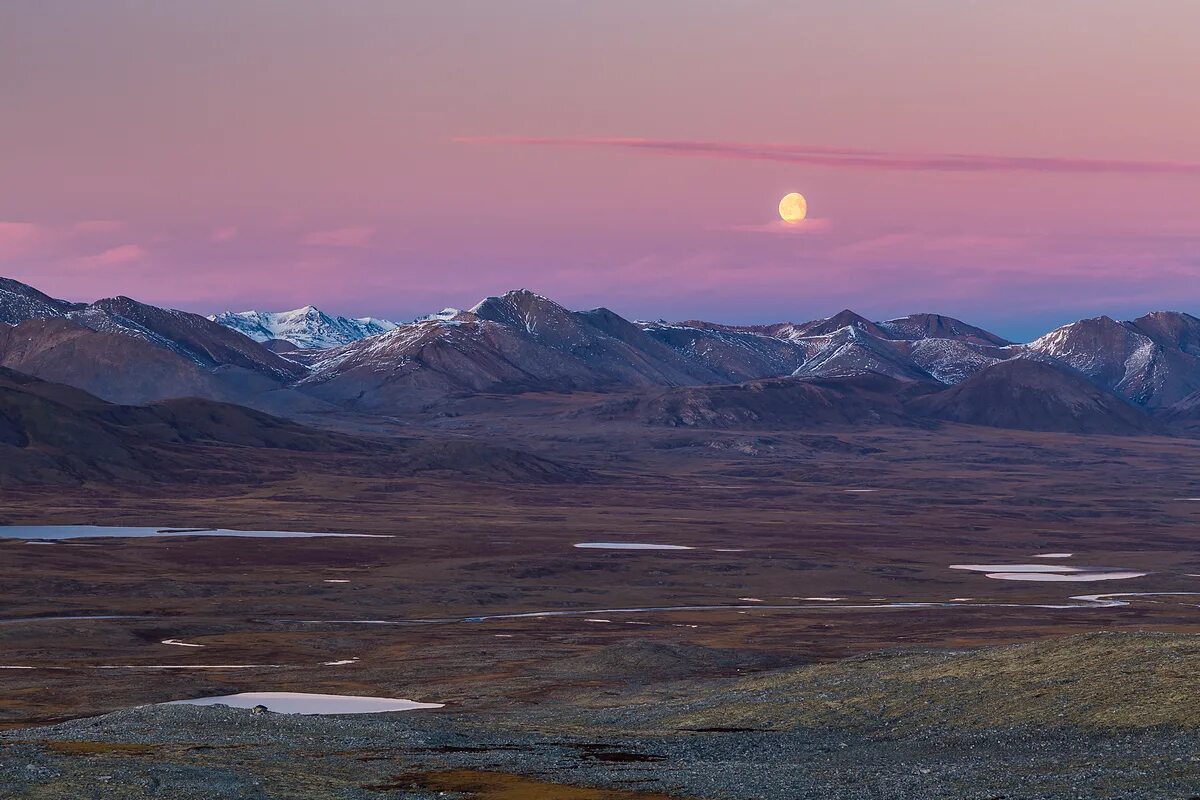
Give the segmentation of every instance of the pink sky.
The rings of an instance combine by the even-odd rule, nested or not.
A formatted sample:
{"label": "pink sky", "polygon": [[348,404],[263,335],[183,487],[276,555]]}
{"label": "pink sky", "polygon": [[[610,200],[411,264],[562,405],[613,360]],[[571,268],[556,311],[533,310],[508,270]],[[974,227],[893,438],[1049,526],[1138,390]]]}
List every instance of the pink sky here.
{"label": "pink sky", "polygon": [[[338,313],[406,318],[516,287],[530,287],[576,308],[604,304],[630,317],[703,317],[746,322],[812,318],[850,307],[877,318],[926,309],[955,314],[1018,338],[1083,315],[1129,316],[1157,307],[1200,312],[1200,105],[1195,102],[1200,4],[1183,0],[1138,4],[1100,0],[984,3],[932,0],[837,4],[674,0],[587,3],[444,0],[258,0],[198,3],[44,1],[0,4],[0,273],[74,300],[121,293],[196,311],[317,304]],[[788,191],[804,192],[816,223],[799,232],[775,225],[777,199]]]}

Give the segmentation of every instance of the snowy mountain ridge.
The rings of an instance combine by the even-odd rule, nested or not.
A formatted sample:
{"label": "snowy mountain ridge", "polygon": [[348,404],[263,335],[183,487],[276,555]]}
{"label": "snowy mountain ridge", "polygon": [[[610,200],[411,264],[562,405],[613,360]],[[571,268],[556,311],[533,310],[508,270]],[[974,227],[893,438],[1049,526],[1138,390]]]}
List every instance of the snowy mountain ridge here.
{"label": "snowy mountain ridge", "polygon": [[326,349],[346,344],[395,329],[397,325],[391,321],[369,317],[351,318],[330,315],[311,305],[302,308],[281,312],[244,311],[240,312],[224,312],[207,317],[211,320],[240,333],[260,343],[277,340],[289,342],[302,349]]}
{"label": "snowy mountain ridge", "polygon": [[[788,378],[806,381],[889,381],[913,396],[975,380],[971,387],[995,387],[997,375],[1025,382],[1034,395],[1061,373],[1014,365],[1019,361],[1056,365],[1099,389],[1146,411],[1195,415],[1200,395],[1200,318],[1183,312],[1156,311],[1130,321],[1099,317],[1074,321],[1026,344],[1017,344],[949,316],[924,313],[877,322],[847,309],[824,319],[763,325],[730,325],[699,320],[632,322],[603,307],[577,312],[526,289],[488,297],[467,311],[449,308],[403,325],[372,318],[334,317],[313,306],[277,313],[251,311],[203,317],[114,297],[87,304],[58,300],[11,279],[0,279],[0,366],[26,370],[125,402],[171,396],[256,397],[284,386],[305,393],[283,399],[301,405],[316,402],[390,413],[476,393],[567,392],[641,392],[657,387],[719,386]],[[1094,395],[1066,387],[1062,391],[1084,405],[1097,403]],[[964,402],[978,400],[973,388],[958,395]]]}

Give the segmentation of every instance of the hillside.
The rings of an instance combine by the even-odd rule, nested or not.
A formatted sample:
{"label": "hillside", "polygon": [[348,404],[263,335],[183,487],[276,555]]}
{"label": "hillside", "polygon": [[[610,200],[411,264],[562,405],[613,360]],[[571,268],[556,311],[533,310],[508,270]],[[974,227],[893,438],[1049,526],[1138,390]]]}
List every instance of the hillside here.
{"label": "hillside", "polygon": [[993,427],[1076,433],[1134,434],[1156,432],[1161,428],[1147,415],[1111,392],[1090,382],[1079,373],[1061,365],[1028,359],[1015,359],[987,367],[961,383],[937,393],[914,399],[909,405],[910,410],[921,415],[949,421]]}

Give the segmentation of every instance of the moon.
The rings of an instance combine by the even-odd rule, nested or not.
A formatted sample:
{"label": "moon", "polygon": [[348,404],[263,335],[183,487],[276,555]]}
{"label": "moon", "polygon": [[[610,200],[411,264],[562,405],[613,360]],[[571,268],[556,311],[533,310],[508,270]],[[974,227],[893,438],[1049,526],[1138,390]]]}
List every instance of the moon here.
{"label": "moon", "polygon": [[807,201],[801,193],[793,192],[786,195],[781,199],[778,209],[780,216],[784,222],[791,223],[797,223],[804,220],[807,214]]}

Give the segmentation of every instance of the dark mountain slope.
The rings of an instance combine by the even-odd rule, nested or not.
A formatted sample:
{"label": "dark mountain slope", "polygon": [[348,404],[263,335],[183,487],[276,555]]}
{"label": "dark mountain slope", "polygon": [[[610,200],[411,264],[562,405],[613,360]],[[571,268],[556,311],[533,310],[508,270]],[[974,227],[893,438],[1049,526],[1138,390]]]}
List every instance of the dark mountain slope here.
{"label": "dark mountain slope", "polygon": [[786,378],[748,382],[736,385],[679,388],[606,402],[590,412],[601,419],[637,421],[646,424],[676,427],[720,428],[752,428],[756,427],[798,429],[832,426],[908,425],[913,422],[904,412],[900,401],[907,393],[920,390],[883,376],[860,376],[840,379],[804,379]]}
{"label": "dark mountain slope", "polygon": [[465,318],[451,321],[435,320],[403,326],[391,332],[323,352],[312,364],[313,374],[302,382],[301,389],[315,397],[356,410],[392,412],[416,408],[450,395],[480,392],[516,392],[543,389],[568,391],[593,385],[597,377],[582,364],[500,323]]}
{"label": "dark mountain slope", "polygon": [[252,404],[274,410],[307,410],[320,405],[307,396],[280,390],[308,373],[306,368],[223,326],[191,313],[158,308],[123,297],[112,298],[85,305],[56,300],[18,282],[0,278],[0,350],[0,365],[83,389],[114,402],[135,403],[190,396]]}
{"label": "dark mountain slope", "polygon": [[919,381],[937,383],[936,379],[928,372],[919,366],[900,349],[885,339],[874,336],[857,326],[846,326],[826,338],[824,343],[793,375],[800,377],[838,378],[865,375],[880,375],[903,381]]}
{"label": "dark mountain slope", "polygon": [[[126,297],[117,297],[98,301],[89,306],[89,311],[100,312],[118,323],[129,322],[159,338],[170,348],[206,367],[233,366],[256,372],[280,381],[296,380],[307,372],[303,367],[285,359],[241,334],[199,315],[176,310],[165,309],[135,301]],[[84,324],[89,324],[96,315],[90,314],[83,319]]]}
{"label": "dark mountain slope", "polygon": [[107,403],[82,391],[0,368],[0,485],[185,483],[207,485],[259,483],[272,476],[283,477],[298,471],[397,476],[437,473],[456,479],[544,483],[588,481],[590,473],[511,448],[467,441],[369,440],[315,429],[239,406],[196,399],[173,400],[146,406],[126,406]]}
{"label": "dark mountain slope", "polygon": [[110,401],[136,404],[173,396],[191,396],[225,399],[228,394],[217,377],[208,370],[172,350],[143,339],[95,330],[69,318],[31,319],[14,326],[0,326],[0,365],[50,381],[75,386]]}
{"label": "dark mountain slope", "polygon": [[718,377],[720,382],[734,383],[749,380],[789,375],[801,366],[808,356],[808,349],[803,345],[758,333],[708,325],[701,327],[688,324],[641,323],[645,333],[677,352],[680,356],[703,367]]}
{"label": "dark mountain slope", "polygon": [[1194,339],[1200,332],[1194,325],[1195,318],[1172,312],[1158,312],[1141,318],[1135,322],[1120,322],[1105,316],[1083,320],[1060,327],[1029,344],[1025,351],[1040,356],[1050,356],[1076,369],[1134,404],[1154,409],[1167,407],[1200,389],[1200,357],[1181,348],[1194,345]]}
{"label": "dark mountain slope", "polygon": [[516,290],[501,296],[487,298],[470,311],[479,319],[495,322],[527,335],[541,345],[577,360],[600,381],[612,380],[624,383],[647,385],[682,385],[717,380],[717,376],[702,365],[690,362],[628,321],[607,309],[599,308],[591,311],[573,312],[550,300],[527,290]]}
{"label": "dark mountain slope", "polygon": [[61,316],[84,307],[84,305],[55,299],[27,285],[9,278],[0,277],[0,323],[12,325],[25,320]]}
{"label": "dark mountain slope", "polygon": [[[231,365],[211,367],[151,338],[101,330],[83,325],[75,318],[32,319],[14,326],[0,325],[0,365],[49,381],[74,386],[114,403],[139,404],[173,398],[194,397],[253,406],[276,414],[319,410],[325,406],[315,399],[287,387],[277,374]],[[299,364],[291,365],[298,370],[305,369]]]}
{"label": "dark mountain slope", "polygon": [[1138,331],[1164,347],[1175,348],[1194,356],[1200,356],[1200,318],[1182,312],[1156,311],[1135,319],[1129,324]]}
{"label": "dark mountain slope", "polygon": [[914,364],[940,382],[949,385],[954,385],[979,371],[1000,361],[1014,357],[1016,351],[1012,348],[1005,348],[979,344],[957,339],[932,337],[913,340],[894,340],[889,343],[896,352],[901,353]]}
{"label": "dark mountain slope", "polygon": [[[0,367],[0,484],[28,484],[127,481],[171,482],[185,480],[220,482],[219,473],[236,471],[246,457],[229,454],[229,448],[262,448],[297,451],[352,452],[368,449],[367,442],[309,428],[239,406],[192,399],[147,406],[116,406],[72,387],[49,383]],[[194,445],[219,446],[224,456],[212,449]],[[254,480],[254,475],[242,475],[236,478]]]}
{"label": "dark mountain slope", "polygon": [[1162,415],[1162,419],[1171,431],[1184,435],[1195,437],[1200,436],[1200,390],[1175,404]]}
{"label": "dark mountain slope", "polygon": [[1016,359],[999,363],[982,370],[958,385],[931,395],[913,399],[906,404],[911,413],[943,420],[1001,428],[1078,433],[1133,434],[1156,432],[1159,426],[1147,415],[1111,392],[1095,384],[1076,371],[1058,364],[1029,359]]}

